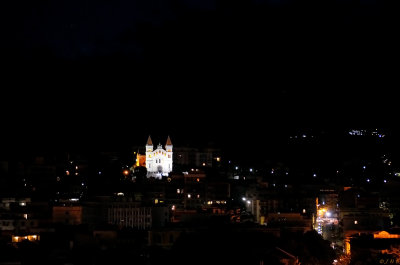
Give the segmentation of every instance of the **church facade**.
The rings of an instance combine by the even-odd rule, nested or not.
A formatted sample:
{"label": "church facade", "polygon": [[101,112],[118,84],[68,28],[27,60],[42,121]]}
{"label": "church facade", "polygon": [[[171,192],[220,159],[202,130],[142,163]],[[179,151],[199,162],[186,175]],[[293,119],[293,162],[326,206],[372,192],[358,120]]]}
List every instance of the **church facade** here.
{"label": "church facade", "polygon": [[170,137],[168,136],[164,149],[160,143],[155,150],[154,146],[150,136],[149,135],[145,148],[146,152],[145,153],[145,166],[147,170],[147,177],[154,177],[160,179],[164,176],[169,176],[169,173],[172,172],[173,166],[173,146]]}

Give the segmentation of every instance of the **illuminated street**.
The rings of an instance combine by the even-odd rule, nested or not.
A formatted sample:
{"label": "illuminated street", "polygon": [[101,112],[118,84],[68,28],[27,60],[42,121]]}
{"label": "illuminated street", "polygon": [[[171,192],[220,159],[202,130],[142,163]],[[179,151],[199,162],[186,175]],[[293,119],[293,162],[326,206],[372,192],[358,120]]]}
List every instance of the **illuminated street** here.
{"label": "illuminated street", "polygon": [[337,212],[326,206],[319,206],[318,204],[317,216],[315,226],[315,228],[318,232],[325,240],[329,240],[333,244],[331,246],[335,249],[338,243],[341,245],[342,244],[337,241],[341,240],[339,238],[339,234],[338,217]]}

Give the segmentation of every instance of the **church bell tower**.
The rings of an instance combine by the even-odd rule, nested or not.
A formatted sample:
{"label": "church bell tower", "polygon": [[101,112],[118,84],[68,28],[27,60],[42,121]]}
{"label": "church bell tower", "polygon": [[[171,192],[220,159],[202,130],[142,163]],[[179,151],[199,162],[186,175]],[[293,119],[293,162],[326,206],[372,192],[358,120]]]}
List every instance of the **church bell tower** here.
{"label": "church bell tower", "polygon": [[149,136],[145,147],[146,151],[146,168],[148,169],[152,168],[153,164],[153,144],[150,135]]}

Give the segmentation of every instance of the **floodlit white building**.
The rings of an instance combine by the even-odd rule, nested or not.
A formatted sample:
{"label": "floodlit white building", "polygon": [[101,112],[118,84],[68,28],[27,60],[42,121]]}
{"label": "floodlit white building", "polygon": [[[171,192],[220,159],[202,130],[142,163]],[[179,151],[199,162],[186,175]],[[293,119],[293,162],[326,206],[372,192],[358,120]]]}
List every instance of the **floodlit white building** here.
{"label": "floodlit white building", "polygon": [[173,154],[172,150],[173,146],[170,137],[168,136],[164,149],[160,143],[155,150],[150,136],[149,136],[145,147],[146,153],[146,158],[145,163],[147,170],[147,177],[161,178],[164,176],[168,176],[172,170],[173,162]]}

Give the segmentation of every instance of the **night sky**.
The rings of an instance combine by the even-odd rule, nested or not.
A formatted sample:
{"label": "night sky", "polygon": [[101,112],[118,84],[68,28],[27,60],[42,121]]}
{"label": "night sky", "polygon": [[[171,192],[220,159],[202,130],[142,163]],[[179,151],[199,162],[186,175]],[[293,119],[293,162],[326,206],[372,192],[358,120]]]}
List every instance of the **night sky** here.
{"label": "night sky", "polygon": [[250,142],[260,146],[276,145],[278,137],[283,139],[292,131],[301,128],[330,129],[360,127],[395,128],[398,119],[395,89],[399,87],[398,76],[399,43],[396,37],[398,16],[394,13],[398,6],[390,1],[285,1],[165,0],[139,1],[115,0],[23,1],[1,3],[2,30],[1,53],[3,69],[1,105],[2,117],[3,150],[25,150],[83,148],[109,148],[143,144],[149,134],[162,136],[171,135],[173,142],[182,145],[205,145],[210,143],[226,146],[236,142],[244,151]]}

